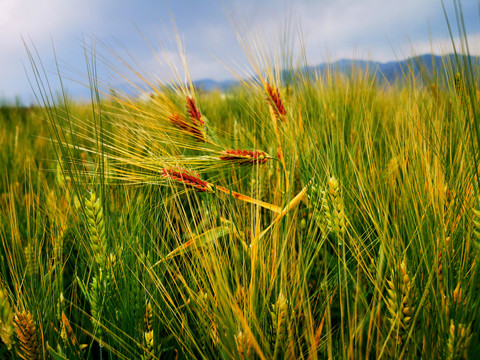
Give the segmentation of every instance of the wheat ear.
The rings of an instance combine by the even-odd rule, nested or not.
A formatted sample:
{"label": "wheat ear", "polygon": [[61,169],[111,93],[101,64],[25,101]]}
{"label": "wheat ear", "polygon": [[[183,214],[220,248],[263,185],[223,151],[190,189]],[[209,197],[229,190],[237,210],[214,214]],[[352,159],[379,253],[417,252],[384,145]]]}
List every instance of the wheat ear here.
{"label": "wheat ear", "polygon": [[87,224],[90,236],[90,246],[95,260],[99,267],[104,267],[106,259],[106,238],[104,216],[100,198],[97,197],[95,192],[91,192],[90,197],[85,199],[85,212],[87,216]]}
{"label": "wheat ear", "polygon": [[175,127],[183,131],[187,134],[193,137],[197,140],[201,142],[206,142],[205,135],[201,128],[194,124],[189,123],[182,115],[178,114],[172,114],[169,118],[169,122]]}
{"label": "wheat ear", "polygon": [[206,181],[202,180],[198,174],[192,171],[189,171],[185,169],[163,168],[162,171],[162,176],[173,181],[179,183],[183,183],[187,187],[192,188],[199,192],[213,193],[213,186]]}
{"label": "wheat ear", "polygon": [[240,331],[234,336],[237,350],[238,353],[241,360],[242,359],[249,358],[250,356],[252,346],[249,340],[249,336],[242,331]]}
{"label": "wheat ear", "polygon": [[343,238],[345,231],[345,219],[344,204],[343,199],[340,188],[339,181],[335,177],[331,177],[328,181],[328,193],[330,198],[332,219],[332,229],[339,237]]}
{"label": "wheat ear", "polygon": [[250,150],[230,149],[222,152],[219,159],[223,161],[227,161],[241,165],[246,165],[263,164],[267,162],[269,158],[265,152],[256,150],[254,151]]}
{"label": "wheat ear", "polygon": [[153,310],[150,302],[147,302],[145,310],[145,316],[144,320],[145,326],[145,330],[143,336],[144,347],[145,349],[144,353],[142,356],[142,360],[151,360],[155,358],[154,351],[154,343],[153,320]]}
{"label": "wheat ear", "polygon": [[392,332],[392,336],[396,341],[395,347],[403,344],[404,336],[408,330],[411,324],[413,309],[411,303],[411,280],[407,272],[406,264],[403,262],[399,266],[400,274],[392,270],[390,278],[387,282],[387,307],[389,314],[390,331]]}
{"label": "wheat ear", "polygon": [[14,325],[15,331],[18,341],[16,349],[17,355],[21,358],[25,360],[40,360],[41,358],[40,348],[35,323],[31,313],[27,311],[23,311],[15,314],[14,321]]}
{"label": "wheat ear", "polygon": [[455,325],[454,321],[451,319],[448,336],[447,347],[447,353],[446,360],[461,359],[459,358],[468,359],[468,351],[472,337],[471,328],[470,326],[466,327],[462,324]]}
{"label": "wheat ear", "polygon": [[292,328],[292,317],[289,311],[289,302],[282,292],[278,296],[277,301],[272,306],[272,312],[271,310],[273,329],[275,334],[274,359],[278,358],[278,355],[283,346],[287,343],[289,347],[293,339]]}
{"label": "wheat ear", "polygon": [[186,97],[187,105],[187,111],[192,121],[195,126],[203,126],[205,123],[193,97],[189,96]]}
{"label": "wheat ear", "polygon": [[282,120],[280,121],[285,122],[286,112],[284,105],[279,93],[278,89],[268,83],[266,83],[265,89],[268,96],[266,98],[277,119]]}

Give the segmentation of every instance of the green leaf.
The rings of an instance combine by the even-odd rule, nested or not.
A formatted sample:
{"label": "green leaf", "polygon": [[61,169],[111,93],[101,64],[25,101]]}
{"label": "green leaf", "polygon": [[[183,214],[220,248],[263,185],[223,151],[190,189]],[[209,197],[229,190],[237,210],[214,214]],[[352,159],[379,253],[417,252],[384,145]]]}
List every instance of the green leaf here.
{"label": "green leaf", "polygon": [[49,345],[47,343],[47,348],[51,356],[54,360],[70,360],[61,354],[53,350],[53,348]]}

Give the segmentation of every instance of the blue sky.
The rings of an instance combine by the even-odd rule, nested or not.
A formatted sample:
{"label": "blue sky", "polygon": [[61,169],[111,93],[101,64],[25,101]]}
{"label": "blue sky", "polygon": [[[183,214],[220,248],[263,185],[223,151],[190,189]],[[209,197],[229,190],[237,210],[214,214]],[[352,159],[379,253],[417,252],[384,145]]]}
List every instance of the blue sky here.
{"label": "blue sky", "polygon": [[[336,0],[282,0],[278,1],[240,0],[171,1],[135,0],[0,0],[0,94],[0,98],[9,99],[19,96],[25,102],[31,101],[32,93],[25,70],[30,68],[22,37],[31,49],[35,45],[48,73],[55,74],[53,45],[63,73],[81,82],[85,80],[85,60],[83,42],[91,43],[91,39],[128,53],[148,73],[158,71],[157,61],[150,47],[162,56],[161,43],[166,46],[165,53],[176,59],[175,46],[167,46],[175,38],[171,22],[173,18],[185,48],[189,71],[194,79],[211,78],[217,80],[232,79],[232,75],[222,62],[229,64],[236,63],[243,67],[247,63],[228,16],[232,14],[248,22],[248,32],[261,37],[272,37],[289,18],[295,39],[301,26],[308,61],[311,65],[342,58],[370,59],[384,62],[410,56],[413,51],[418,54],[430,52],[432,43],[434,53],[451,52],[446,24],[440,0]],[[475,0],[463,0],[462,4],[472,53],[480,55],[479,3]],[[445,0],[448,16],[454,21],[453,1]],[[98,58],[111,56],[97,44]],[[67,86],[74,94],[79,85],[72,83]],[[100,77],[104,76],[100,66]]]}

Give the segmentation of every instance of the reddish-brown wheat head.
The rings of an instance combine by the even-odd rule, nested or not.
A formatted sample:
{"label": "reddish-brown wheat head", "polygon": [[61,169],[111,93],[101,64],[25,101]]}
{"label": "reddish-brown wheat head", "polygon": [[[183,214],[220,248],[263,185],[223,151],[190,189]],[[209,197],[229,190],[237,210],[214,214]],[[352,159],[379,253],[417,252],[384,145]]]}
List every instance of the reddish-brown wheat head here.
{"label": "reddish-brown wheat head", "polygon": [[277,88],[273,87],[267,82],[266,85],[266,91],[268,95],[266,99],[274,112],[278,120],[279,119],[285,122],[286,111],[280,96]]}
{"label": "reddish-brown wheat head", "polygon": [[263,164],[267,162],[269,158],[265,152],[256,150],[254,151],[245,150],[237,149],[238,150],[233,149],[229,149],[222,152],[219,160],[227,161],[238,164],[243,165]]}
{"label": "reddish-brown wheat head", "polygon": [[166,178],[174,181],[179,183],[183,183],[185,186],[193,188],[199,192],[204,192],[213,193],[213,186],[209,183],[201,179],[197,173],[184,169],[162,168],[162,176]]}
{"label": "reddish-brown wheat head", "polygon": [[202,142],[205,142],[205,138],[204,134],[198,126],[189,123],[184,117],[179,114],[174,113],[176,114],[172,114],[169,118],[170,123],[177,128],[187,133],[192,136],[196,139]]}
{"label": "reddish-brown wheat head", "polygon": [[186,97],[187,103],[187,111],[191,118],[195,126],[202,126],[204,125],[204,121],[195,101],[192,97],[188,96]]}

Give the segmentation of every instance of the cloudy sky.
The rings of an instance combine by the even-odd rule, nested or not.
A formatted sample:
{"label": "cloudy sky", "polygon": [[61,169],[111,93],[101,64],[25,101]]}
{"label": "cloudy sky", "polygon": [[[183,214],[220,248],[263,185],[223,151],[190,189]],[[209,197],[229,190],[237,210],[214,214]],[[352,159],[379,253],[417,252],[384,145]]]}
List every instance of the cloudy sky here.
{"label": "cloudy sky", "polygon": [[[175,63],[179,59],[170,43],[175,38],[172,19],[184,44],[189,70],[194,79],[210,78],[220,80],[233,78],[224,63],[244,65],[246,60],[236,38],[232,20],[249,24],[242,30],[264,38],[278,37],[287,19],[295,39],[301,31],[308,61],[311,65],[342,58],[356,58],[376,60],[382,62],[409,57],[413,52],[420,54],[432,51],[438,53],[451,51],[447,26],[440,0],[276,0],[170,0],[0,0],[0,99],[12,99],[18,95],[24,103],[32,100],[32,91],[26,75],[31,69],[24,42],[32,52],[36,48],[49,76],[56,74],[54,50],[61,70],[67,77],[82,82],[86,75],[85,48],[90,49],[94,38],[96,56],[100,63],[114,59],[114,55],[106,50],[105,46],[118,50],[145,71],[156,71],[158,61],[169,56]],[[472,53],[480,54],[480,38],[479,5],[477,0],[463,0],[462,5]],[[448,15],[456,30],[453,0],[444,0]],[[99,65],[99,77],[108,77],[102,73],[105,66]],[[74,93],[77,85],[73,83],[66,86]]]}

